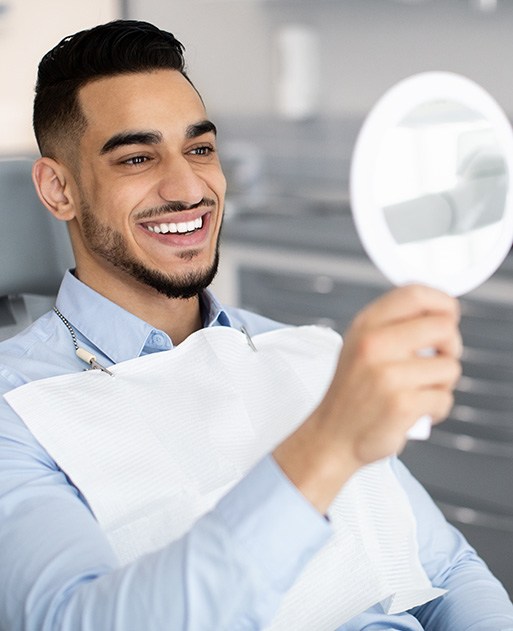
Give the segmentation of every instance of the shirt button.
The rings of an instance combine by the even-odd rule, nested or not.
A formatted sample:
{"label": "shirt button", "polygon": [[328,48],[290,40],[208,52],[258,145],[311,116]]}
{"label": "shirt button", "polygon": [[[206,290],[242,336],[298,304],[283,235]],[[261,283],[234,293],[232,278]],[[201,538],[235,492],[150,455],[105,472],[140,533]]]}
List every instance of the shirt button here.
{"label": "shirt button", "polygon": [[164,337],[160,334],[154,334],[152,337],[152,341],[154,345],[159,347],[163,346],[165,342]]}

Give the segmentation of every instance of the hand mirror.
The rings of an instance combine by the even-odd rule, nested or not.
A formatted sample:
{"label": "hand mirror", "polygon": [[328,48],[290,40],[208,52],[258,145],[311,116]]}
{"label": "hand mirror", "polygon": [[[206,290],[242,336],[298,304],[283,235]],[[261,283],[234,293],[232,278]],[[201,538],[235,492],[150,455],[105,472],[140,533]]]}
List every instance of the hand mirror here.
{"label": "hand mirror", "polygon": [[[513,179],[513,134],[508,119],[493,98],[477,84],[459,75],[441,72],[427,72],[405,79],[388,90],[370,112],[361,129],[353,152],[350,181],[351,205],[355,224],[363,245],[369,256],[388,279],[397,285],[418,282],[438,288],[456,296],[476,288],[496,270],[511,248],[513,239],[513,197],[509,186]],[[410,438],[428,438],[430,429],[430,420],[424,417],[412,429]]]}

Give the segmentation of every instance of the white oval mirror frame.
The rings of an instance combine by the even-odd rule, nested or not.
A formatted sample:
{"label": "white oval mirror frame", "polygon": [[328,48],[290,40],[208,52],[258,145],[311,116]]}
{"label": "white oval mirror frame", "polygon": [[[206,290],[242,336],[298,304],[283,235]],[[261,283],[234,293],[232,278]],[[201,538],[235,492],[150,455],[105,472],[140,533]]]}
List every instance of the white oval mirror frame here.
{"label": "white oval mirror frame", "polygon": [[[351,205],[355,224],[365,250],[384,275],[396,285],[418,282],[437,287],[452,295],[460,295],[475,288],[493,274],[510,250],[513,239],[513,196],[510,185],[513,181],[513,132],[506,116],[492,97],[477,84],[459,75],[445,72],[427,72],[404,79],[385,93],[364,121],[353,152],[350,180]],[[473,169],[471,177],[466,179],[464,187],[442,190],[443,186],[451,186],[464,161],[467,174]],[[459,205],[458,230],[455,229],[454,213],[449,214],[449,205],[456,197]],[[475,164],[469,167],[470,146],[473,154],[481,156],[477,178]],[[432,172],[429,178],[421,171],[429,160]],[[411,152],[411,130],[416,132],[415,153]],[[452,223],[452,234],[443,232]],[[446,174],[443,169],[451,162],[451,166]],[[430,180],[436,170],[436,182]],[[479,197],[487,196],[486,205]],[[466,148],[462,159],[462,144]]]}

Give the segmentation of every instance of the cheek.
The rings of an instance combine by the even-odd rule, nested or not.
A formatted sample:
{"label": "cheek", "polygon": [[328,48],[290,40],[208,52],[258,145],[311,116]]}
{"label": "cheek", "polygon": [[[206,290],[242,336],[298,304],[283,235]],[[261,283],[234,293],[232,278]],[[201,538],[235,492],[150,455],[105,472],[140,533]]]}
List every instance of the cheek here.
{"label": "cheek", "polygon": [[125,185],[106,184],[105,182],[98,181],[90,193],[88,202],[98,218],[104,222],[119,226],[129,223],[132,210],[137,203],[135,192]]}
{"label": "cheek", "polygon": [[198,165],[196,169],[196,175],[203,180],[210,190],[219,196],[224,196],[227,184],[226,181],[219,158],[217,156],[210,163]]}
{"label": "cheek", "polygon": [[222,171],[218,172],[210,175],[211,176],[207,179],[207,183],[209,187],[215,194],[218,198],[221,205],[224,200],[227,185],[226,180]]}
{"label": "cheek", "polygon": [[217,176],[219,188],[223,191],[223,197],[226,191],[227,184],[226,179],[223,172],[219,166],[219,171]]}

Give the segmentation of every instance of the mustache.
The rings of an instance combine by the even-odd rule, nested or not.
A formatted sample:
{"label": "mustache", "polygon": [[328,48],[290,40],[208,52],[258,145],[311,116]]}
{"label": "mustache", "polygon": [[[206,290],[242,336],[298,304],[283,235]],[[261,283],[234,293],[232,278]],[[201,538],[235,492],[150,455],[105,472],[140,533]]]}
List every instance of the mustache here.
{"label": "mustache", "polygon": [[160,206],[147,209],[140,212],[135,216],[135,221],[147,220],[151,220],[171,212],[179,212],[189,210],[191,210],[202,207],[212,207],[216,206],[216,201],[211,198],[204,197],[198,202],[194,204],[189,204],[179,201],[171,201]]}

